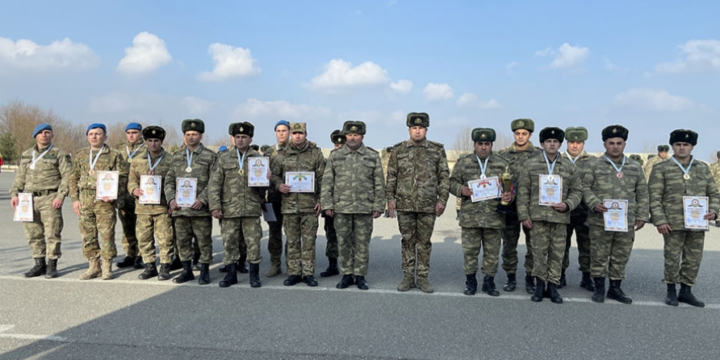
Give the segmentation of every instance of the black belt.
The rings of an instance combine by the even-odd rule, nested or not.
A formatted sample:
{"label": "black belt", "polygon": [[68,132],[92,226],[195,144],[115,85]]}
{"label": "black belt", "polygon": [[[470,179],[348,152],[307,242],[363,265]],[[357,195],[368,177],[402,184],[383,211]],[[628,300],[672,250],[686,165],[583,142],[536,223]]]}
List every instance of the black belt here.
{"label": "black belt", "polygon": [[32,192],[32,195],[35,197],[39,197],[48,195],[52,194],[57,193],[57,189],[52,189],[48,190],[45,190]]}

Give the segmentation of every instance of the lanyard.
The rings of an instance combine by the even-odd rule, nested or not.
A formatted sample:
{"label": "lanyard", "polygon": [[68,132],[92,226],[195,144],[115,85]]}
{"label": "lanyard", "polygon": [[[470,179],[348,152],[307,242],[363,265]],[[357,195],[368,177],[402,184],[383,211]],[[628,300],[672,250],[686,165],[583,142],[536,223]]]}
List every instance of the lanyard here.
{"label": "lanyard", "polygon": [[188,167],[189,168],[191,168],[193,156],[193,153],[190,153],[188,147],[186,147],[186,159]]}
{"label": "lanyard", "polygon": [[128,162],[130,162],[133,158],[137,152],[137,151],[141,149],[145,144],[143,143],[135,150],[131,153],[130,154],[129,148],[126,144],[126,150],[128,157]]}
{"label": "lanyard", "polygon": [[154,170],[159,164],[164,156],[164,154],[158,158],[158,159],[153,166],[151,159],[150,151],[148,149],[147,156],[148,160],[149,168],[150,171],[154,171]]}
{"label": "lanyard", "polygon": [[44,155],[52,149],[53,145],[52,143],[44,152],[39,155],[39,157],[35,158],[35,151],[33,148],[32,157],[32,162],[29,169],[34,170],[38,161],[43,158]]}
{"label": "lanyard", "polygon": [[484,161],[484,163],[482,162],[481,161],[477,155],[476,154],[476,158],[480,167],[481,171],[481,175],[480,179],[484,179],[486,178],[485,171],[486,173],[487,164],[489,159],[489,155]]}
{"label": "lanyard", "polygon": [[566,151],[566,154],[570,161],[574,164],[575,164],[577,160],[578,160],[581,155],[580,153],[576,158],[574,158],[569,154],[570,153]]}
{"label": "lanyard", "polygon": [[239,167],[241,170],[243,169],[244,159],[248,151],[247,150],[241,155],[238,149],[236,147],[236,151],[238,158]]}
{"label": "lanyard", "polygon": [[559,156],[556,155],[555,159],[553,161],[551,165],[545,151],[543,151],[543,155],[547,166],[547,169],[549,173],[549,179],[552,180],[552,177],[555,165],[556,165],[556,162]]}
{"label": "lanyard", "polygon": [[684,174],[683,177],[684,179],[689,180],[690,176],[689,172],[692,166],[692,165],[694,158],[695,157],[691,156],[687,169],[683,167],[677,159],[673,156],[672,161],[676,163],[680,168]]}
{"label": "lanyard", "polygon": [[94,168],[98,160],[100,155],[104,149],[105,147],[105,145],[103,145],[103,146],[98,152],[93,161],[92,156],[92,148],[90,148],[89,153],[89,164],[90,170],[94,170]]}
{"label": "lanyard", "polygon": [[618,174],[622,172],[622,168],[623,168],[626,162],[626,158],[627,157],[623,156],[622,163],[619,168],[616,166],[615,162],[610,159],[605,155],[603,155],[603,158],[613,166]]}

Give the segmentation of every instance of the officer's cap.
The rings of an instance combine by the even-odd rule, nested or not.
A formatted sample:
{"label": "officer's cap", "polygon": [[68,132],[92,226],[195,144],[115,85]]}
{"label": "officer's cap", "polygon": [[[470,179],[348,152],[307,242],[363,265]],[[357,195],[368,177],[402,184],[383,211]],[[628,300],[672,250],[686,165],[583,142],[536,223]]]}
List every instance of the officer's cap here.
{"label": "officer's cap", "polygon": [[142,135],[145,140],[150,139],[157,139],[164,140],[166,135],[166,132],[162,127],[158,126],[150,126],[142,130]]}
{"label": "officer's cap", "polygon": [[555,139],[561,143],[564,141],[565,132],[561,129],[557,127],[546,127],[540,131],[539,138],[540,142],[542,143],[549,139]]}
{"label": "officer's cap", "polygon": [[670,141],[669,139],[670,146],[677,142],[685,142],[690,144],[693,146],[697,145],[698,133],[691,130],[683,129],[678,129],[673,131],[670,135]]}
{"label": "officer's cap", "polygon": [[496,139],[496,133],[494,129],[488,128],[476,128],[472,130],[471,137],[474,142],[494,142]]}
{"label": "officer's cap", "polygon": [[519,129],[524,129],[530,132],[531,133],[533,133],[535,128],[534,125],[534,121],[530,119],[516,119],[511,122],[511,130],[514,132]]}
{"label": "officer's cap", "polygon": [[568,127],[565,131],[565,136],[568,141],[579,142],[585,142],[588,138],[588,130],[584,127]]}
{"label": "officer's cap", "polygon": [[344,135],[341,131],[342,130],[335,130],[331,133],[330,138],[333,144],[345,144],[346,140],[345,136]]}
{"label": "officer's cap", "polygon": [[252,138],[254,134],[254,127],[251,123],[247,122],[237,122],[229,125],[228,132],[231,136],[239,135],[242,134],[247,135]]}
{"label": "officer's cap", "polygon": [[430,126],[429,116],[427,113],[418,113],[412,112],[407,115],[407,119],[406,123],[407,127],[420,126],[427,128]]}
{"label": "officer's cap", "polygon": [[366,131],[366,126],[364,122],[360,121],[348,120],[350,121],[346,121],[343,125],[343,133],[348,134],[352,134],[365,135]]}
{"label": "officer's cap", "polygon": [[602,140],[603,142],[611,138],[618,138],[618,137],[623,139],[623,141],[627,141],[629,133],[629,130],[623,126],[619,125],[612,125],[608,126],[602,130]]}
{"label": "officer's cap", "polygon": [[205,125],[202,119],[187,119],[182,122],[182,132],[184,133],[188,131],[196,131],[202,134],[204,133],[205,129]]}

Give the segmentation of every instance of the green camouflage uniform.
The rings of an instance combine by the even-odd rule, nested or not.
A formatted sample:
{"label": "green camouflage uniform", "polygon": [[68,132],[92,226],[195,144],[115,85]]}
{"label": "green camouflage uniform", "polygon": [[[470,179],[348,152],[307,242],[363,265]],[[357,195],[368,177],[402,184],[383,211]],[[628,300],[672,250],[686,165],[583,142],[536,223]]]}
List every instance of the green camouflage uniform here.
{"label": "green camouflage uniform", "polygon": [[[578,249],[578,257],[579,271],[586,273],[590,272],[591,259],[590,252],[591,244],[589,234],[589,227],[587,223],[588,213],[588,206],[583,202],[571,212],[571,218],[570,223],[567,227],[567,232],[564,257],[562,269],[567,269],[570,263],[569,254],[573,232],[576,234],[576,241]],[[578,169],[579,174],[582,180],[583,173],[582,168],[594,157],[582,151],[580,155],[576,158],[574,163]],[[561,155],[572,162],[567,153]]]}
{"label": "green camouflage uniform", "polygon": [[23,192],[33,193],[33,222],[23,222],[24,230],[33,258],[39,258],[58,259],[61,255],[61,234],[63,227],[62,209],[55,209],[52,205],[54,199],[62,200],[69,194],[68,177],[72,169],[72,163],[70,155],[66,152],[54,146],[41,159],[36,162],[34,170],[30,169],[34,150],[36,159],[48,148],[38,149],[36,145],[22,153],[19,166],[16,172],[15,179],[10,190],[11,197],[16,197],[18,193]]}
{"label": "green camouflage uniform", "polygon": [[665,159],[660,158],[659,156],[656,156],[652,158],[649,158],[647,162],[643,167],[644,172],[646,179],[646,181],[649,181],[650,176],[654,166],[659,163],[669,159],[669,157]]}
{"label": "green camouflage uniform", "polygon": [[716,162],[716,163],[711,164],[709,168],[716,185],[720,186],[720,162]]}
{"label": "green camouflage uniform", "polygon": [[[268,197],[268,202],[272,204],[274,214],[277,221],[267,222],[269,227],[268,236],[268,251],[272,259],[280,263],[283,251],[282,231],[283,223],[283,215],[281,211],[282,201],[281,193],[271,187],[268,190],[267,199]],[[287,144],[281,144],[279,143],[271,147],[271,151],[263,155],[269,157],[271,166],[279,151],[283,150]]]}
{"label": "green camouflage uniform", "polygon": [[[136,228],[137,218],[135,208],[135,199],[132,194],[128,193],[124,202],[124,207],[118,209],[118,217],[122,225],[123,230],[122,245],[126,255],[130,257],[136,257],[140,254],[138,240],[136,233]],[[115,149],[121,155],[122,159],[130,164],[131,160],[143,154],[144,141],[141,137],[133,143],[125,143],[117,146]]]}

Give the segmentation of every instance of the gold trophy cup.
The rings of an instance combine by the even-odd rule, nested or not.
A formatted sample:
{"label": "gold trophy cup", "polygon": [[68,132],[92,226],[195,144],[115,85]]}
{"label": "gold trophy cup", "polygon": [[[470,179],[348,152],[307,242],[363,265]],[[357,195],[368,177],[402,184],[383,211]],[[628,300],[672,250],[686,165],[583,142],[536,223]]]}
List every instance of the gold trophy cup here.
{"label": "gold trophy cup", "polygon": [[[505,193],[511,192],[513,175],[509,172],[509,167],[506,167],[505,171],[500,177],[501,182],[502,186],[502,192]],[[502,201],[501,200],[501,205],[506,206],[510,204],[510,202]]]}

